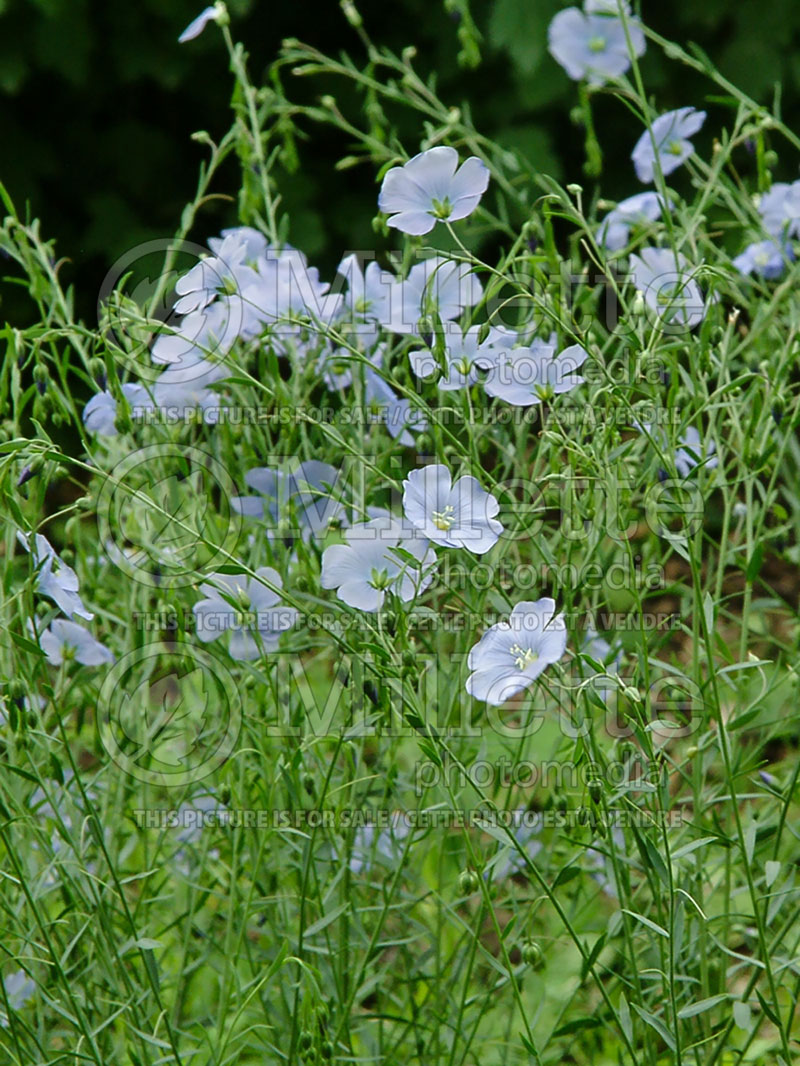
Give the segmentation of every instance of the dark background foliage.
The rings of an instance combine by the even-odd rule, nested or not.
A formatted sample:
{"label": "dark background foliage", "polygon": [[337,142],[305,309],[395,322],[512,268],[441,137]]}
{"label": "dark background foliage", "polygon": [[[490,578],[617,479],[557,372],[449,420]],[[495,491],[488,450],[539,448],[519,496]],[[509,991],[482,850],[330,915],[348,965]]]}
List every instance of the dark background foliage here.
{"label": "dark background foliage", "polygon": [[[58,253],[69,260],[64,274],[76,287],[78,308],[90,320],[101,281],[114,258],[142,241],[174,234],[206,150],[189,136],[202,128],[218,139],[228,127],[231,81],[225,49],[213,25],[197,40],[179,47],[175,38],[202,7],[202,0],[0,0],[0,176],[21,212],[42,219],[44,236],[57,238]],[[441,98],[450,105],[468,100],[479,131],[525,152],[534,167],[562,180],[583,182],[583,131],[569,119],[578,99],[577,88],[546,53],[546,29],[554,12],[567,5],[559,0],[472,0],[470,9],[481,37],[481,64],[473,70],[459,63],[459,0],[363,0],[359,7],[372,40],[398,52],[412,42],[418,50],[416,68],[423,77],[435,70]],[[781,104],[783,119],[796,128],[800,103],[800,7],[795,0],[662,0],[646,0],[641,15],[652,28],[675,41],[696,41],[740,88],[769,106],[778,81],[783,85]],[[333,164],[348,149],[336,131],[317,127],[300,147],[301,168],[279,182],[292,222],[290,238],[330,275],[344,249],[370,245],[377,176],[368,166],[337,173]],[[362,46],[334,0],[298,0],[288,3],[230,0],[233,37],[246,43],[253,80],[261,83],[284,38],[292,35],[331,54],[345,49],[360,61]],[[605,158],[599,189],[615,200],[638,190],[628,157],[639,130],[619,103],[600,94],[592,107]],[[647,86],[660,108],[706,105],[713,87],[678,64],[668,64],[651,45],[643,64]],[[235,200],[210,204],[192,238],[200,241],[235,220]],[[308,79],[288,79],[291,98],[310,103],[324,89]],[[214,191],[235,195],[239,183],[233,159],[220,174]],[[417,151],[421,131],[409,115],[400,129],[409,152]],[[23,312],[6,286],[0,321]],[[793,178],[795,167],[786,161],[781,176]]]}

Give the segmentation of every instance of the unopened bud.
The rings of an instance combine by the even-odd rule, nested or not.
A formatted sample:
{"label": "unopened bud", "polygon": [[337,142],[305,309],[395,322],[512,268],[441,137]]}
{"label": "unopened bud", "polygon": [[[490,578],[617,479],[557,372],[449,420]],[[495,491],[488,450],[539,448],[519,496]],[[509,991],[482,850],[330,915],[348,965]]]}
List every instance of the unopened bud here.
{"label": "unopened bud", "polygon": [[459,888],[462,895],[471,895],[478,889],[480,882],[477,874],[471,870],[465,870],[460,874],[459,881]]}
{"label": "unopened bud", "polygon": [[542,958],[542,952],[538,943],[533,940],[526,940],[521,947],[521,956],[524,963],[528,966],[536,966]]}

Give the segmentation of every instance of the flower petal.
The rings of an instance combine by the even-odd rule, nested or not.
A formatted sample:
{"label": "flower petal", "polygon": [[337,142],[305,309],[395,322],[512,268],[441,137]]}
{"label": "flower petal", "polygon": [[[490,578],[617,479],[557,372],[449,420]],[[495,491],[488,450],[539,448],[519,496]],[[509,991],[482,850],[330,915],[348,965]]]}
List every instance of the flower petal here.
{"label": "flower petal", "polygon": [[394,215],[387,220],[387,225],[400,230],[410,235],[425,235],[434,228],[436,220],[432,215],[420,210],[407,210]]}

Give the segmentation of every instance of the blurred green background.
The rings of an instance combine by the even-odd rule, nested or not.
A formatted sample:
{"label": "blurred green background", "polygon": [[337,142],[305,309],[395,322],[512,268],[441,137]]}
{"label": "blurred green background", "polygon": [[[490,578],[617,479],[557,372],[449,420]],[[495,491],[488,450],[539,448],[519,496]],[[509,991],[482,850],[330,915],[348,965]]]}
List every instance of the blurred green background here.
{"label": "blurred green background", "polygon": [[[62,275],[75,285],[79,311],[90,321],[101,282],[114,258],[140,242],[173,234],[196,185],[197,168],[207,152],[189,136],[202,128],[218,139],[228,127],[231,80],[224,46],[214,25],[196,40],[179,47],[176,37],[203,6],[203,0],[0,0],[0,174],[22,214],[41,218],[44,236],[57,238],[57,253],[69,260]],[[569,5],[558,0],[470,0],[367,0],[358,5],[373,41],[397,51],[412,43],[418,48],[417,69],[423,76],[436,71],[440,96],[448,105],[468,100],[479,131],[522,150],[536,168],[563,180],[587,182],[583,174],[583,131],[569,120],[578,99],[577,87],[546,53],[546,31],[554,12]],[[782,117],[797,127],[800,80],[800,5],[792,0],[666,0],[648,1],[640,13],[652,28],[675,41],[696,41],[728,77],[760,102],[771,104],[777,81],[783,82]],[[302,146],[299,172],[278,181],[293,223],[289,237],[330,275],[344,250],[374,245],[375,173],[369,166],[338,173],[333,164],[348,149],[335,130],[317,127]],[[360,63],[364,50],[335,0],[294,0],[288,3],[230,0],[233,36],[249,49],[251,77],[260,84],[284,37],[294,36],[331,54],[346,49]],[[639,131],[619,103],[600,94],[593,106],[599,139],[606,157],[599,189],[615,200],[639,190],[628,156]],[[668,64],[651,45],[642,65],[647,86],[661,108],[704,105],[713,87],[677,64]],[[474,70],[459,63],[460,10],[469,10],[481,36],[481,62]],[[235,220],[235,203],[214,202],[191,237],[199,242]],[[287,79],[290,97],[309,103],[324,89],[313,79]],[[235,196],[239,182],[233,158],[221,173],[214,190]],[[410,112],[401,131],[409,151],[416,151],[421,131]],[[14,319],[18,303],[5,285],[0,320]],[[794,178],[796,167],[784,162],[782,177]],[[705,147],[709,147],[713,123],[707,123]],[[337,98],[347,92],[339,82]]]}

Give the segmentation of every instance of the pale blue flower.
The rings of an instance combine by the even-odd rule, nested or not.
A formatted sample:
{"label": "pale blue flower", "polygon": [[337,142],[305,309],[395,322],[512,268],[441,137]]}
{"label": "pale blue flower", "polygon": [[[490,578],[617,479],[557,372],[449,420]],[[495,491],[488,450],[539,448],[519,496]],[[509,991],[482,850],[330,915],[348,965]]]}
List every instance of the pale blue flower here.
{"label": "pale blue flower", "polygon": [[203,832],[209,826],[218,827],[226,824],[229,818],[228,808],[220,802],[213,789],[197,793],[181,804],[177,811],[177,823],[181,827],[176,838],[180,845],[175,852],[174,860],[177,871],[186,878],[196,876],[198,864],[201,860],[213,861],[219,858],[219,849],[207,847],[203,839]]}
{"label": "pale blue flower", "polygon": [[[244,476],[244,481],[258,492],[259,496],[236,496],[230,500],[233,511],[248,517],[263,519],[275,528],[282,518],[287,519],[293,532],[306,536],[324,534],[332,521],[343,518],[343,506],[336,497],[341,481],[341,471],[328,463],[313,460],[300,463],[291,473],[264,467],[251,468]],[[270,530],[268,536],[275,536],[274,530]]]}
{"label": "pale blue flower", "polygon": [[366,368],[364,374],[364,394],[367,405],[386,426],[391,436],[396,439],[405,447],[413,446],[414,440],[409,431],[412,427],[415,432],[421,432],[426,428],[427,422],[420,410],[413,407],[407,398],[398,396],[380,373]]}
{"label": "pale blue flower", "polygon": [[732,261],[735,268],[747,276],[754,273],[766,279],[771,280],[777,279],[784,273],[787,263],[794,260],[794,254],[789,244],[781,245],[775,238],[751,244],[738,256]]}
{"label": "pale blue flower", "polygon": [[217,5],[211,5],[204,9],[186,28],[178,38],[178,43],[185,43],[198,37],[204,30],[209,23],[218,19],[220,12]]}
{"label": "pale blue flower", "polygon": [[280,249],[269,247],[264,255],[257,257],[254,269],[241,289],[243,323],[240,332],[245,339],[256,337],[268,326],[276,334],[296,336],[300,328],[297,322],[286,322],[287,318],[310,318],[312,322],[330,325],[341,311],[343,304],[343,295],[329,292],[330,285],[320,280],[318,268],[309,266],[306,257],[298,250],[287,245]]}
{"label": "pale blue flower", "polygon": [[638,178],[645,183],[652,183],[655,179],[656,168],[655,163],[658,158],[662,174],[666,175],[674,171],[686,161],[694,150],[689,138],[699,131],[705,121],[706,113],[690,107],[684,107],[661,115],[652,124],[652,134],[649,129],[644,132],[638,141],[632,153],[632,159]]}
{"label": "pale blue flower", "polygon": [[387,330],[401,334],[417,333],[419,318],[436,313],[443,323],[456,319],[466,307],[472,307],[480,301],[483,291],[480,281],[467,264],[460,263],[436,256],[418,263],[412,268],[405,279],[395,281],[389,292],[389,300],[381,309],[380,322]]}
{"label": "pale blue flower", "polygon": [[[677,473],[684,478],[688,477],[692,470],[699,466],[712,469],[717,467],[719,461],[716,455],[716,443],[712,440],[704,440],[695,426],[689,426],[678,442],[679,446],[674,453],[674,462]],[[669,447],[666,435],[661,427],[645,424],[635,423],[637,429],[655,442],[662,452],[667,452]]]}
{"label": "pale blue flower", "polygon": [[[33,980],[27,976],[23,969],[8,974],[3,980],[3,983],[10,1010],[16,1012],[25,1007],[33,998],[36,992],[36,986]],[[5,1011],[5,1003],[3,1000],[0,1004],[0,1026],[8,1029],[9,1021]]]}
{"label": "pale blue flower", "polygon": [[[117,413],[117,404],[113,395],[108,391],[103,391],[92,397],[84,407],[82,418],[86,429],[90,432],[105,436],[117,436],[117,431],[115,424]],[[134,383],[129,383],[121,386],[121,390],[132,410],[140,411],[152,406],[152,401],[144,386]]]}
{"label": "pale blue flower", "polygon": [[[619,13],[619,8],[617,0],[584,0],[583,9],[586,14],[600,14],[609,16],[618,17]],[[631,15],[631,8],[628,0],[623,0],[622,5],[623,13],[630,18]]]}
{"label": "pale blue flower", "polygon": [[219,295],[232,295],[241,291],[245,284],[251,281],[255,272],[245,261],[248,248],[248,240],[236,229],[223,239],[217,254],[202,259],[176,282],[175,291],[179,298],[174,305],[175,313],[182,315],[203,309]]}
{"label": "pale blue flower", "polygon": [[[188,801],[181,804],[177,812],[177,822],[181,827],[176,839],[183,844],[197,845],[201,840],[206,821],[210,821],[215,826],[225,822],[227,807],[221,803],[212,789],[196,794]],[[181,848],[176,857],[182,857],[186,854]]]}
{"label": "pale blue flower", "polygon": [[438,220],[454,221],[465,218],[475,209],[488,185],[490,174],[488,167],[477,157],[471,156],[458,168],[458,152],[449,146],[438,146],[418,154],[401,167],[395,167],[389,170],[384,177],[378,201],[379,210],[390,216],[387,224],[409,234],[420,235],[428,233]]}
{"label": "pale blue flower", "polygon": [[227,372],[224,366],[208,361],[201,361],[187,366],[172,365],[160,374],[152,390],[153,406],[164,422],[179,422],[189,420],[198,409],[202,411],[205,423],[218,423],[220,411],[224,410],[220,396],[211,386],[226,378]]}
{"label": "pale blue flower", "polygon": [[[548,34],[548,47],[551,54],[573,80],[586,79],[591,86],[603,85],[609,78],[619,77],[628,70],[631,64],[625,27],[622,21],[607,14],[585,13],[574,7],[558,12],[550,23]],[[645,35],[638,20],[630,17],[627,26],[635,56],[641,56],[646,48]]]}
{"label": "pale blue flower", "polygon": [[293,319],[306,318],[329,325],[340,312],[343,302],[341,295],[329,293],[330,286],[320,280],[318,269],[308,266],[305,255],[288,245],[278,249],[269,246],[261,233],[247,226],[225,231],[222,240],[212,239],[214,254],[203,259],[176,283],[177,301],[174,308],[176,314],[184,316],[180,324],[162,332],[153,344],[152,357],[155,362],[172,363],[202,356],[228,352],[237,339],[252,340],[268,328],[275,334],[299,337],[303,325]]}
{"label": "pale blue flower", "polygon": [[262,567],[255,571],[256,578],[251,578],[244,574],[210,574],[208,580],[200,585],[200,592],[206,597],[194,605],[195,630],[199,639],[206,643],[216,639],[226,632],[230,633],[229,651],[234,660],[247,661],[257,659],[263,650],[270,651],[277,649],[281,633],[295,624],[299,613],[293,608],[280,605],[280,594],[256,579],[260,577],[277,589],[282,588],[282,578],[272,567]]}
{"label": "pale blue flower", "polygon": [[404,851],[404,841],[410,832],[410,828],[400,812],[393,812],[390,826],[378,830],[374,824],[359,826],[354,831],[349,863],[349,869],[354,874],[369,872],[375,864],[390,868],[395,868]]}
{"label": "pale blue flower", "polygon": [[353,364],[352,353],[345,348],[335,346],[330,342],[326,340],[323,344],[317,359],[317,366],[323,382],[329,390],[336,392],[347,389],[352,383],[352,368]]}
{"label": "pale blue flower", "polygon": [[90,621],[95,616],[85,608],[79,595],[79,582],[74,570],[61,560],[46,538],[40,534],[24,534],[18,531],[17,538],[20,544],[32,554],[34,565],[37,570],[36,588],[43,595],[53,600],[67,617],[79,616]]}
{"label": "pale blue flower", "polygon": [[508,621],[499,623],[491,627],[469,653],[468,666],[472,672],[466,682],[467,692],[474,698],[498,707],[531,685],[549,665],[559,660],[564,654],[567,638],[564,616],[555,614],[555,601],[547,596],[535,601],[523,601],[514,606]]}
{"label": "pale blue flower", "polygon": [[347,290],[344,296],[344,306],[353,318],[365,320],[363,332],[372,335],[374,331],[374,323],[391,319],[391,300],[397,280],[394,275],[381,269],[374,259],[368,263],[363,271],[357,257],[354,253],[342,258],[336,272],[348,282]]}
{"label": "pale blue flower", "polygon": [[696,466],[701,466],[711,469],[717,467],[719,461],[716,455],[716,445],[714,441],[709,439],[703,440],[695,427],[690,426],[678,441],[682,446],[675,452],[675,465],[678,472],[684,479]]}
{"label": "pale blue flower", "polygon": [[244,251],[244,262],[250,265],[254,265],[258,258],[266,255],[269,245],[266,237],[261,231],[249,226],[240,226],[223,229],[220,237],[211,237],[208,241],[208,248],[218,257],[225,246],[226,239],[233,237]]}
{"label": "pale blue flower", "polygon": [[224,356],[243,333],[249,320],[242,296],[234,296],[224,299],[218,299],[201,309],[186,314],[178,326],[173,326],[156,337],[151,350],[151,357],[154,363],[174,365],[178,363],[183,370],[203,362],[211,355]]}
{"label": "pale blue flower", "polygon": [[[494,365],[499,357],[498,347],[512,347],[514,336],[493,328],[483,343],[479,344],[480,326],[473,326],[464,333],[457,327],[444,331],[444,353],[447,370],[438,380],[438,388],[444,391],[450,391],[470,386],[479,380],[479,370],[485,370]],[[430,377],[440,369],[435,353],[429,348],[409,352],[409,360],[414,374],[420,378]]]}
{"label": "pale blue flower", "polygon": [[690,329],[699,324],[705,317],[707,310],[699,285],[691,276],[690,265],[684,256],[669,249],[647,247],[630,257],[630,265],[636,287],[642,294],[645,301],[658,315],[662,321],[680,329]]}
{"label": "pale blue flower", "polygon": [[[360,366],[364,366],[367,376],[372,368],[379,369],[383,366],[384,346],[380,345],[366,357],[366,362],[356,356],[347,348],[334,346],[331,342],[325,341],[318,355],[317,364],[323,380],[327,387],[333,391],[343,390],[352,385],[354,372],[358,376]],[[365,339],[361,333],[356,337],[351,339],[353,345],[362,357],[366,354],[356,345]],[[376,328],[368,341],[368,345],[379,336]]]}
{"label": "pale blue flower", "polygon": [[[48,780],[34,790],[28,800],[28,806],[39,822],[44,822],[48,831],[51,827],[45,823],[56,823],[49,840],[53,853],[59,853],[68,841],[76,825],[86,820],[86,811],[83,791],[79,787],[74,772],[71,767],[64,768],[62,781]],[[97,800],[95,792],[90,788],[85,788],[86,799],[93,803]]]}
{"label": "pale blue flower", "polygon": [[116,661],[113,653],[93,637],[83,626],[69,620],[57,618],[52,621],[49,627],[40,634],[39,644],[51,664],[56,666],[73,659],[84,665],[95,666]]}
{"label": "pale blue flower", "polygon": [[766,231],[773,236],[783,238],[800,237],[800,180],[790,183],[775,183],[761,198],[759,209]]}
{"label": "pale blue flower", "polygon": [[484,554],[492,548],[503,531],[503,525],[495,519],[499,511],[499,504],[495,497],[484,490],[474,477],[466,476],[453,483],[448,468],[440,464],[432,464],[411,472],[404,481],[403,507],[407,520],[429,540],[443,547],[466,548],[476,554]]}
{"label": "pale blue flower", "polygon": [[[540,839],[542,820],[534,812],[519,808],[512,813],[512,823],[511,830],[515,841],[532,861],[541,851],[544,845]],[[499,880],[525,872],[527,865],[520,851],[509,843],[503,845],[498,855],[502,856],[506,848],[510,849],[507,855],[494,864],[491,871],[494,879]]]}
{"label": "pale blue flower", "polygon": [[645,192],[633,196],[621,202],[607,214],[597,231],[597,243],[611,252],[619,251],[628,244],[631,227],[635,225],[645,225],[660,218],[662,211],[662,201],[655,192]]}
{"label": "pale blue flower", "polygon": [[[353,526],[344,533],[346,543],[333,545],[325,549],[322,556],[321,586],[326,589],[337,589],[337,596],[348,605],[365,611],[376,612],[383,603],[388,591],[407,603],[418,593],[429,586],[433,578],[430,569],[436,561],[435,553],[426,540],[413,534],[397,519],[390,517],[380,517]],[[412,564],[395,550],[400,549],[414,557],[416,563]]]}
{"label": "pale blue flower", "polygon": [[483,385],[488,395],[499,398],[512,405],[519,406],[530,406],[551,398],[555,395],[569,391],[584,382],[583,377],[577,372],[589,354],[580,345],[572,345],[558,353],[554,334],[547,343],[536,338],[530,345],[501,350],[495,365],[490,368]]}
{"label": "pale blue flower", "polygon": [[[581,648],[581,654],[586,655],[602,663],[607,663],[612,653],[612,648],[610,643],[593,629],[588,629],[586,632],[584,642]],[[620,652],[616,650],[615,655],[614,663],[618,663],[621,656]]]}

